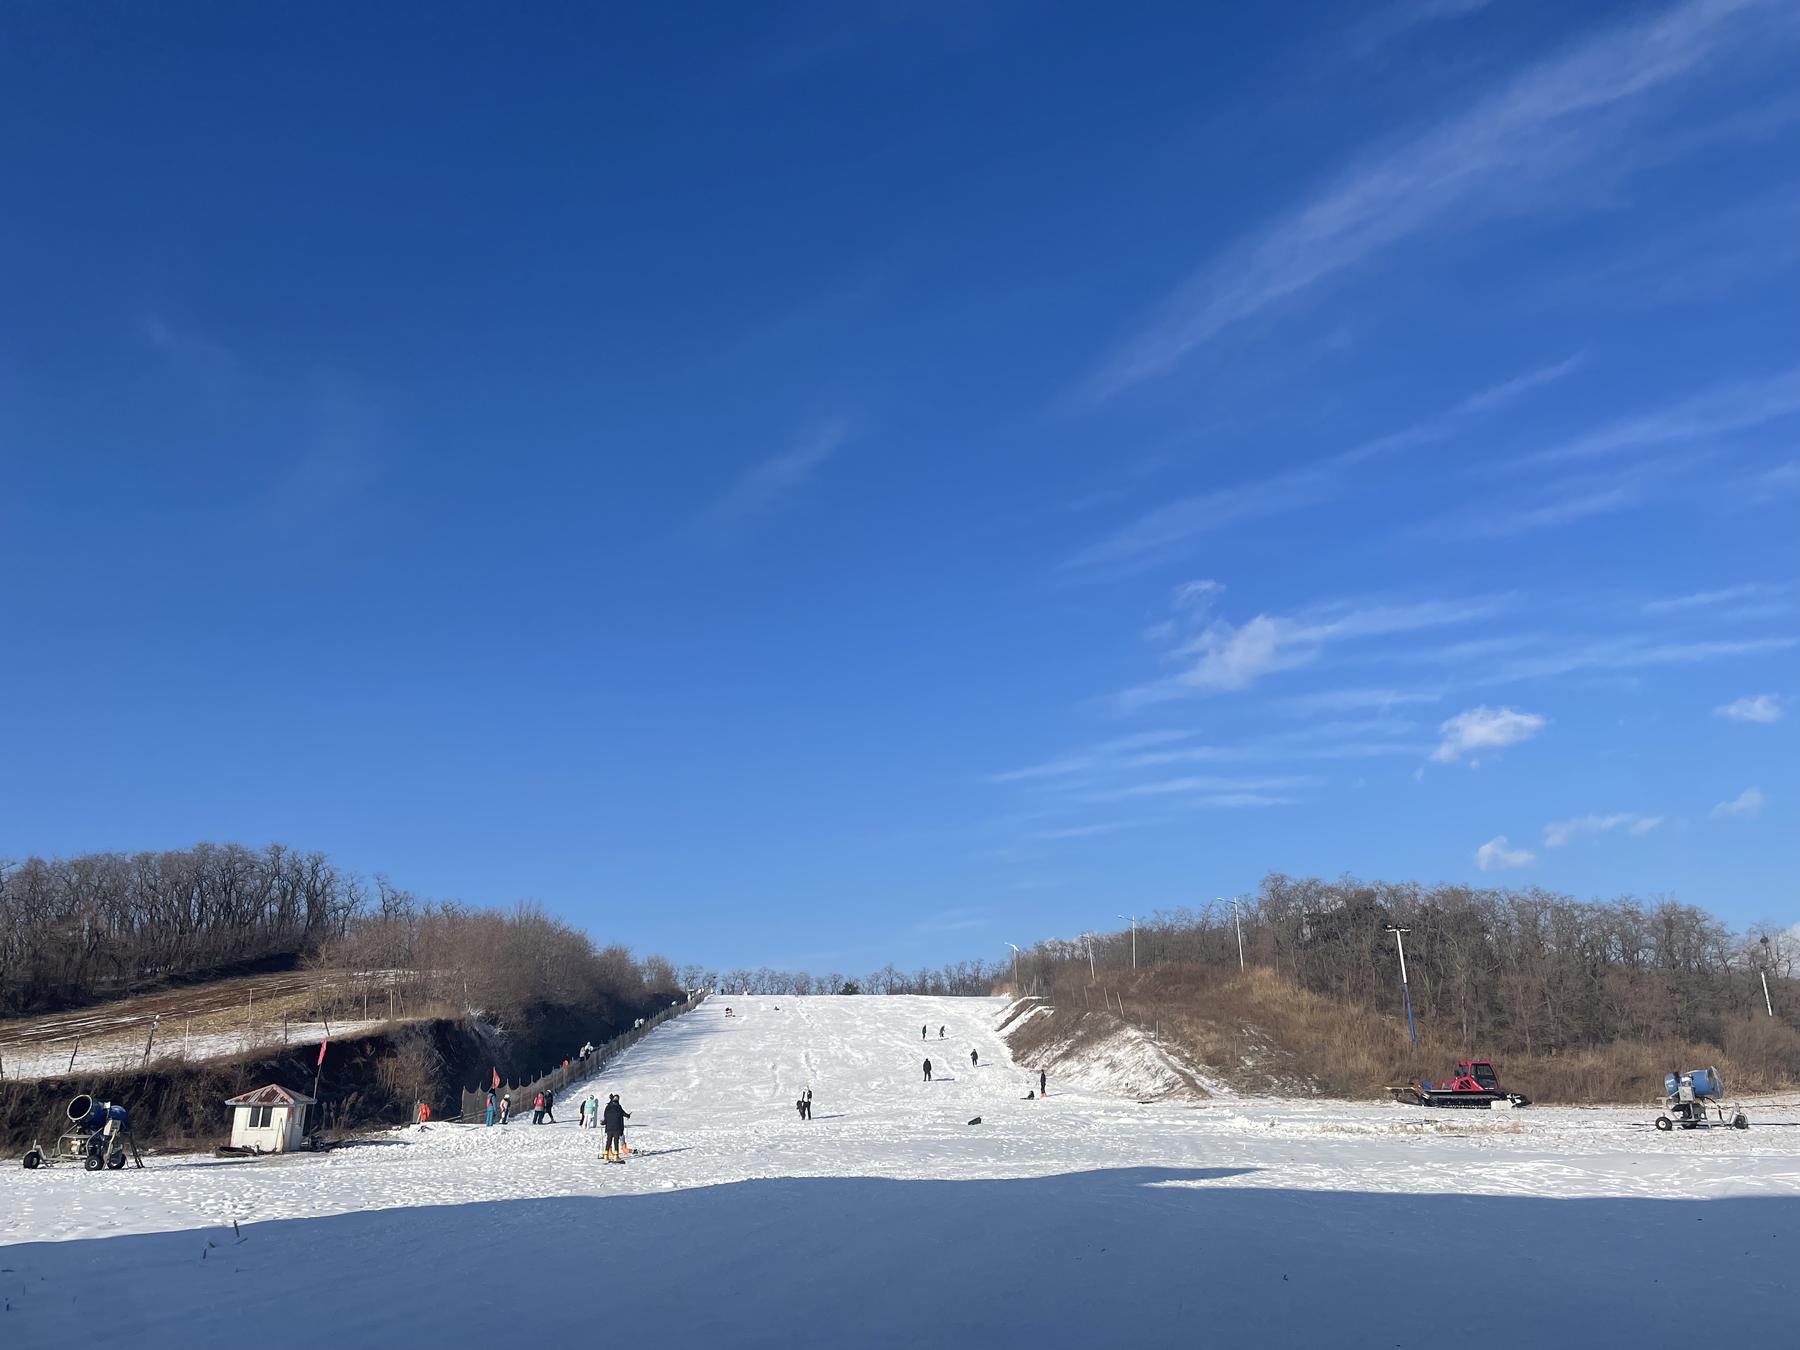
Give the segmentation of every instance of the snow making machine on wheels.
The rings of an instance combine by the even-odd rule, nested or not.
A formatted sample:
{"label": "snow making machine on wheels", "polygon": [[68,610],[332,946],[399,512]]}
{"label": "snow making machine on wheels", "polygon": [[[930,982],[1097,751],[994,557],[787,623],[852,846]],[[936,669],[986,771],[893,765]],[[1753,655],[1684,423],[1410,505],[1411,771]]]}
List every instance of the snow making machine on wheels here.
{"label": "snow making machine on wheels", "polygon": [[1661,1112],[1653,1122],[1657,1130],[1667,1132],[1676,1129],[1701,1129],[1727,1126],[1737,1129],[1749,1129],[1749,1119],[1742,1110],[1736,1108],[1728,1119],[1722,1102],[1723,1092],[1722,1081],[1716,1068],[1708,1068],[1665,1073]]}
{"label": "snow making machine on wheels", "polygon": [[27,1170],[58,1163],[80,1161],[86,1171],[120,1170],[131,1160],[141,1169],[143,1164],[129,1129],[129,1112],[123,1105],[101,1101],[88,1094],[81,1094],[72,1099],[67,1108],[68,1125],[49,1150],[35,1140],[22,1161]]}
{"label": "snow making machine on wheels", "polygon": [[1402,1087],[1390,1087],[1389,1091],[1402,1103],[1431,1107],[1491,1110],[1497,1103],[1509,1107],[1530,1106],[1530,1100],[1525,1094],[1502,1090],[1491,1062],[1466,1060],[1458,1063],[1455,1074],[1447,1081],[1415,1080]]}

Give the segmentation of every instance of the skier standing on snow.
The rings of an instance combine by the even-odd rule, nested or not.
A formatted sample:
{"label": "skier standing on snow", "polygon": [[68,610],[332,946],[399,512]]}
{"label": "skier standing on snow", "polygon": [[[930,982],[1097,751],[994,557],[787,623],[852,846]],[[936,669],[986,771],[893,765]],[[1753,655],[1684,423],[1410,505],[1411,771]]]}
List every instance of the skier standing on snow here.
{"label": "skier standing on snow", "polygon": [[546,1090],[543,1095],[543,1118],[545,1123],[555,1123],[553,1112],[554,1098],[553,1091]]}
{"label": "skier standing on snow", "polygon": [[943,1039],[945,1036],[945,1027],[940,1025],[940,1039]]}
{"label": "skier standing on snow", "polygon": [[586,1104],[586,1111],[588,1128],[598,1129],[600,1125],[601,1106],[596,1092],[588,1098]]}
{"label": "skier standing on snow", "polygon": [[924,1082],[932,1082],[932,1068],[931,1059],[925,1059],[923,1067],[924,1071]]}
{"label": "skier standing on snow", "polygon": [[545,1095],[541,1092],[534,1096],[532,1123],[536,1125],[543,1123],[545,1104]]}
{"label": "skier standing on snow", "polygon": [[1047,1072],[1044,1070],[1040,1070],[1039,1079],[1039,1094],[1040,1098],[1047,1095]]}
{"label": "skier standing on snow", "polygon": [[971,1059],[972,1067],[978,1066],[978,1051],[973,1049],[971,1051]]}
{"label": "skier standing on snow", "polygon": [[485,1124],[490,1127],[495,1124],[496,1106],[496,1101],[494,1093],[491,1089],[486,1095],[485,1118]]}
{"label": "skier standing on snow", "polygon": [[578,1105],[579,1118],[578,1123],[578,1128],[586,1128],[587,1124],[587,1103],[584,1098]]}
{"label": "skier standing on snow", "polygon": [[503,1126],[508,1123],[510,1116],[510,1093],[501,1095],[500,1104],[500,1114],[499,1123]]}
{"label": "skier standing on snow", "polygon": [[922,1025],[921,1032],[921,1036],[922,1040],[927,1038],[928,1032],[928,1026]]}
{"label": "skier standing on snow", "polygon": [[610,1161],[620,1163],[624,1161],[624,1146],[623,1141],[624,1123],[631,1115],[623,1109],[618,1093],[610,1095],[602,1114],[606,1136],[603,1157]]}
{"label": "skier standing on snow", "polygon": [[809,1085],[804,1091],[802,1098],[804,1109],[804,1118],[809,1121],[812,1119],[812,1114],[813,1092]]}

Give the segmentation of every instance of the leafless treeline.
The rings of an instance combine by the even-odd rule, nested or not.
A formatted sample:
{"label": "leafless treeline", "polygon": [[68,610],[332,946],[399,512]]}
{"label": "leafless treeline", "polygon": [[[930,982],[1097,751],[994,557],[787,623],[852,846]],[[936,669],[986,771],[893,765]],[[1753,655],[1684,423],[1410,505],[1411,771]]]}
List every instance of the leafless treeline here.
{"label": "leafless treeline", "polygon": [[525,902],[507,910],[480,909],[456,903],[423,902],[378,878],[374,898],[312,956],[313,964],[380,984],[399,973],[426,999],[459,1009],[484,1012],[507,1022],[542,1006],[614,1012],[640,1006],[653,995],[677,993],[683,986],[670,962],[655,955],[639,961],[623,945],[597,947],[585,933]]}
{"label": "leafless treeline", "polygon": [[988,995],[996,978],[1011,967],[978,959],[947,964],[937,969],[922,968],[912,973],[902,972],[890,964],[864,977],[853,977],[835,972],[819,975],[762,968],[719,971],[691,965],[681,967],[678,973],[687,988],[708,988],[734,992],[747,991],[754,994],[856,994]]}
{"label": "leafless treeline", "polygon": [[[1309,989],[1371,1009],[1398,1013],[1400,971],[1390,924],[1408,929],[1405,951],[1417,1018],[1465,1044],[1552,1053],[1628,1038],[1716,1039],[1722,1024],[1764,1010],[1761,976],[1766,972],[1777,1017],[1800,1018],[1800,989],[1794,982],[1800,947],[1794,930],[1764,923],[1738,935],[1704,910],[1666,900],[1587,902],[1536,889],[1516,891],[1290,878],[1276,873],[1241,907],[1244,960],[1291,975]],[[1140,918],[1136,935],[1139,963],[1185,962],[1234,967],[1240,957],[1233,908],[1226,903]],[[1116,972],[1131,963],[1131,934],[1126,931],[1041,943],[1025,956],[1021,974],[1027,986],[1049,986],[1057,972],[1072,967]]]}
{"label": "leafless treeline", "polygon": [[21,1012],[85,1001],[140,981],[208,971],[274,956],[297,954],[341,933],[364,899],[360,885],[320,855],[272,845],[262,850],[204,844],[189,849],[132,854],[102,853],[0,864],[0,1012]]}

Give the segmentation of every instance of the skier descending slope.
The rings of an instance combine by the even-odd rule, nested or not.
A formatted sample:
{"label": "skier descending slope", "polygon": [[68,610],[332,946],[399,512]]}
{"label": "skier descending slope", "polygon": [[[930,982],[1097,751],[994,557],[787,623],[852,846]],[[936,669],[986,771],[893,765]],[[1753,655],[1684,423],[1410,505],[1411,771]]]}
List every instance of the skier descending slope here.
{"label": "skier descending slope", "polygon": [[630,1118],[630,1113],[624,1111],[618,1094],[613,1092],[603,1110],[602,1117],[605,1129],[605,1145],[602,1156],[610,1162],[623,1163],[625,1147],[623,1143],[624,1121]]}

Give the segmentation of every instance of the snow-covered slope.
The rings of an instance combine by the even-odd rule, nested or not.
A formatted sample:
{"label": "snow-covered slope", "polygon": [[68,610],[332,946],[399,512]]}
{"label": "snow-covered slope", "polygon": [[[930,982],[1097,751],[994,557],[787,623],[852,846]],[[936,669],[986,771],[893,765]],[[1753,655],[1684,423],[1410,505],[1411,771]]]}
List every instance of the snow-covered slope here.
{"label": "snow-covered slope", "polygon": [[[734,1346],[1189,1346],[1245,1337],[1274,1346],[1437,1346],[1436,1313],[1468,1289],[1488,1290],[1495,1336],[1540,1346],[1644,1345],[1657,1337],[1669,1308],[1707,1306],[1717,1340],[1770,1346],[1790,1341],[1795,1242],[1800,1241],[1800,1128],[1659,1136],[1642,1112],[1533,1109],[1496,1115],[1248,1098],[1147,1104],[1052,1079],[1048,1100],[1023,1100],[1036,1078],[1007,1058],[996,999],[717,998],[645,1039],[591,1085],[623,1096],[636,1156],[622,1168],[600,1163],[598,1137],[575,1128],[574,1095],[557,1106],[558,1124],[417,1126],[326,1155],[244,1163],[172,1156],[120,1174],[0,1168],[0,1345],[39,1350],[95,1326],[135,1350],[225,1342],[253,1326],[260,1346],[310,1348],[319,1340],[476,1345],[528,1335],[566,1344],[668,1342]],[[817,1118],[800,1122],[792,1102],[810,1084]],[[1759,1126],[1800,1112],[1753,1107]]]}

